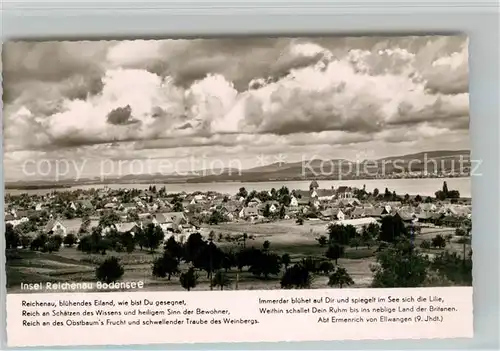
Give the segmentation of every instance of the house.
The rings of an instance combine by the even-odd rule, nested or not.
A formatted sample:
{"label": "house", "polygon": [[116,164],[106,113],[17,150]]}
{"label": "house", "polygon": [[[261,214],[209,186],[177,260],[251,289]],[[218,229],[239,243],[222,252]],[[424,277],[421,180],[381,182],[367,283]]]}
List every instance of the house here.
{"label": "house", "polygon": [[23,222],[19,219],[16,219],[14,215],[10,214],[6,214],[5,217],[5,222],[6,224],[10,224],[14,227],[22,223]]}
{"label": "house", "polygon": [[417,210],[423,212],[434,212],[437,210],[437,206],[435,204],[431,203],[421,203],[417,206]]}
{"label": "house", "polygon": [[257,207],[253,206],[247,206],[249,207],[244,207],[239,213],[239,218],[246,219],[254,217],[258,217],[259,214],[258,209]]}
{"label": "house", "polygon": [[345,226],[350,225],[355,227],[357,232],[361,233],[363,229],[363,227],[367,226],[370,224],[378,224],[378,223],[377,219],[370,217],[364,217],[366,218],[362,218],[350,219],[333,221],[332,223],[334,224],[343,225]]}
{"label": "house", "polygon": [[65,236],[67,232],[67,228],[58,220],[54,219],[50,219],[46,225],[44,229],[44,233],[47,234],[56,234],[60,235]]}
{"label": "house", "polygon": [[457,216],[445,216],[444,218],[440,219],[440,221],[443,226],[457,228],[462,226],[463,224],[463,219]]}
{"label": "house", "polygon": [[469,217],[470,214],[471,216],[472,211],[470,207],[469,206],[457,205],[453,205],[449,204],[451,205],[446,205],[442,207],[439,211],[439,213],[441,213],[445,215],[446,216]]}
{"label": "house", "polygon": [[403,222],[410,223],[416,220],[417,218],[416,214],[409,212],[400,210],[396,212],[395,216],[399,216]]}
{"label": "house", "polygon": [[340,207],[352,207],[361,206],[361,202],[356,198],[343,198],[338,201],[339,208]]}
{"label": "house", "polygon": [[154,204],[148,204],[147,206],[147,210],[151,212],[155,212],[159,209],[159,205],[156,203],[152,203]]}
{"label": "house", "polygon": [[352,188],[351,188],[347,186],[341,186],[336,189],[336,195],[337,199],[344,199],[353,198],[353,193]]}
{"label": "house", "polygon": [[292,195],[291,197],[290,204],[289,206],[292,207],[297,207],[299,203],[298,202],[297,198],[296,197]]}
{"label": "house", "polygon": [[388,211],[386,207],[375,207],[371,208],[366,208],[365,211],[365,215],[368,217],[379,218],[390,213],[390,211]]}
{"label": "house", "polygon": [[94,207],[91,201],[87,199],[83,199],[78,201],[79,206],[83,209],[92,210]]}
{"label": "house", "polygon": [[365,217],[367,216],[366,211],[366,209],[362,207],[356,207],[350,214],[351,218],[360,218]]}
{"label": "house", "polygon": [[337,208],[330,208],[328,209],[320,212],[320,213],[322,217],[327,219],[334,220],[340,220],[342,221],[346,219],[346,215],[341,209]]}
{"label": "house", "polygon": [[70,201],[69,208],[70,208],[75,211],[77,210],[77,205],[72,201],[71,203]]}
{"label": "house", "polygon": [[251,207],[257,206],[261,204],[263,202],[257,198],[255,198],[251,199],[248,203],[248,206]]}
{"label": "house", "polygon": [[263,211],[268,205],[269,207],[269,212],[271,213],[275,213],[278,211],[279,207],[279,203],[275,201],[268,201],[256,207]]}
{"label": "house", "polygon": [[318,189],[320,190],[316,190],[317,197],[319,201],[332,201],[334,198],[335,200],[336,192],[332,189]]}
{"label": "house", "polygon": [[124,203],[119,205],[118,209],[125,212],[133,211],[137,209],[137,204],[135,203]]}
{"label": "house", "polygon": [[386,206],[390,206],[391,209],[395,209],[396,210],[401,208],[402,207],[402,203],[399,201],[389,201],[385,203]]}
{"label": "house", "polygon": [[104,207],[106,209],[113,209],[117,208],[117,204],[115,203],[110,202],[110,203],[105,204]]}
{"label": "house", "polygon": [[424,211],[426,212],[422,211],[416,214],[418,221],[418,222],[423,223],[433,223],[434,216],[432,212]]}
{"label": "house", "polygon": [[128,232],[132,234],[133,235],[138,232],[141,228],[139,224],[135,222],[123,222],[125,223],[121,223],[117,224],[117,230],[122,233],[126,233]]}
{"label": "house", "polygon": [[195,195],[193,199],[196,201],[203,201],[205,199],[205,195],[201,194],[197,194],[199,195]]}
{"label": "house", "polygon": [[44,206],[42,203],[37,203],[35,206],[35,210],[38,211],[42,211]]}

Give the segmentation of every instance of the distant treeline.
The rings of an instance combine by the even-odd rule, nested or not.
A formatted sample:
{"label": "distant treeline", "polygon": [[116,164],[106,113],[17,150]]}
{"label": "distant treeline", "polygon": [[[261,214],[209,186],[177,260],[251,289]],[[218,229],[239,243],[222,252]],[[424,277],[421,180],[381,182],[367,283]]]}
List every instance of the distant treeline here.
{"label": "distant treeline", "polygon": [[28,190],[49,189],[70,188],[71,188],[71,185],[57,184],[49,184],[29,185],[22,185],[10,184],[6,184],[4,189],[15,190]]}

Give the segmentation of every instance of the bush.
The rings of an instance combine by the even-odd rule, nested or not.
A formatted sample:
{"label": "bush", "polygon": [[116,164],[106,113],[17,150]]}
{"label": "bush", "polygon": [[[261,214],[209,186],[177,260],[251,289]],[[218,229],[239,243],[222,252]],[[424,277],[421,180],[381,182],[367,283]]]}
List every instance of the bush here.
{"label": "bush", "polygon": [[456,242],[460,244],[469,244],[471,243],[471,239],[466,237],[460,237]]}
{"label": "bush", "polygon": [[446,246],[446,240],[443,236],[438,234],[432,239],[431,246],[435,248],[445,248]]}
{"label": "bush", "polygon": [[312,276],[308,269],[301,264],[295,264],[295,265],[287,269],[284,274],[280,282],[281,288],[286,289],[291,289],[295,288],[300,289],[306,289],[310,288],[312,281]]}
{"label": "bush", "polygon": [[192,267],[186,272],[181,274],[180,279],[180,283],[182,287],[188,291],[189,291],[194,288],[195,288],[198,282],[198,276],[195,271],[196,270]]}
{"label": "bush", "polygon": [[431,247],[431,242],[429,240],[425,240],[421,242],[420,247],[420,248],[425,249],[430,249]]}
{"label": "bush", "polygon": [[124,269],[120,263],[118,258],[114,257],[110,257],[105,260],[96,270],[96,277],[98,281],[104,282],[108,284],[118,280],[122,277],[124,273]]}
{"label": "bush", "polygon": [[67,247],[71,247],[76,244],[77,240],[77,236],[71,233],[65,236],[63,242]]}

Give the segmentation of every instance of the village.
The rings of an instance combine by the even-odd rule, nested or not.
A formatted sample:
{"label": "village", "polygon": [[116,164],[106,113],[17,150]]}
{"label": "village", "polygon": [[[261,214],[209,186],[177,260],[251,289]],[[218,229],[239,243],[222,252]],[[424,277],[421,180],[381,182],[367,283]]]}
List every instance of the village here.
{"label": "village", "polygon": [[[222,248],[272,246],[279,254],[292,256],[291,263],[310,257],[323,255],[324,248],[331,239],[331,225],[355,229],[356,234],[343,245],[349,246],[340,258],[344,265],[353,267],[352,275],[357,286],[366,287],[371,283],[370,265],[373,261],[376,238],[366,239],[365,232],[371,226],[380,226],[384,217],[398,218],[409,230],[414,240],[430,251],[432,241],[437,235],[448,241],[448,247],[454,247],[461,251],[464,236],[470,234],[471,212],[471,200],[460,197],[457,191],[448,189],[445,181],[434,197],[415,195],[399,195],[387,189],[371,191],[345,186],[322,190],[317,181],[312,181],[308,190],[291,190],[285,187],[258,192],[240,188],[237,194],[223,194],[212,192],[183,193],[171,194],[163,187],[150,186],[147,190],[129,189],[113,190],[107,187],[88,190],[54,191],[45,195],[7,195],[5,199],[5,215],[7,243],[9,248],[26,249],[63,255],[76,247],[82,252],[84,238],[98,231],[103,238],[136,237],[148,228],[160,236],[152,252],[172,238],[181,245],[186,243],[194,232],[206,241],[215,242]],[[45,279],[61,276],[60,269],[64,268],[68,279],[89,279],[90,269],[71,270],[69,260],[65,267],[49,268],[50,264],[40,267],[47,272]],[[34,268],[15,260],[8,260],[11,270],[21,277],[33,273]],[[103,254],[108,250],[133,252],[138,244],[142,249],[149,246],[134,241],[129,248],[112,245],[99,249]],[[136,265],[151,266],[152,259],[131,262]],[[160,283],[144,273],[154,286]],[[8,285],[15,286],[18,279],[13,279]],[[72,253],[67,259],[75,258]],[[59,273],[49,272],[50,268]]]}

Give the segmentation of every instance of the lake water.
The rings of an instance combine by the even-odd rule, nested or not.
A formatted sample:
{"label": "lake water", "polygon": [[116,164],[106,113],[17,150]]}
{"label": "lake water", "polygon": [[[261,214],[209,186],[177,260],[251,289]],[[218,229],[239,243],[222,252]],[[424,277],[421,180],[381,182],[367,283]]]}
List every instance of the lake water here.
{"label": "lake water", "polygon": [[[387,179],[331,181],[318,181],[319,189],[328,189],[332,187],[349,186],[361,188],[366,185],[366,191],[371,191],[377,187],[381,193],[387,187],[391,192],[394,191],[399,195],[409,194],[414,195],[433,196],[436,191],[441,189],[444,181],[446,181],[449,190],[459,190],[461,197],[471,197],[471,180],[468,176],[461,178],[436,178],[402,179]],[[157,188],[165,186],[169,193],[175,193],[184,191],[188,193],[199,191],[214,191],[233,195],[237,193],[240,187],[244,187],[249,191],[254,190],[259,191],[286,186],[290,189],[303,190],[309,189],[310,181],[277,181],[275,182],[238,182],[204,183],[162,184],[156,184]],[[99,184],[97,185],[90,185],[76,186],[69,189],[82,189],[101,188],[107,186],[112,189],[127,188],[147,189],[151,184]],[[10,189],[5,191],[13,195],[24,193],[37,194],[44,194],[52,191],[49,189],[22,190]],[[61,191],[68,189],[54,189]]]}

